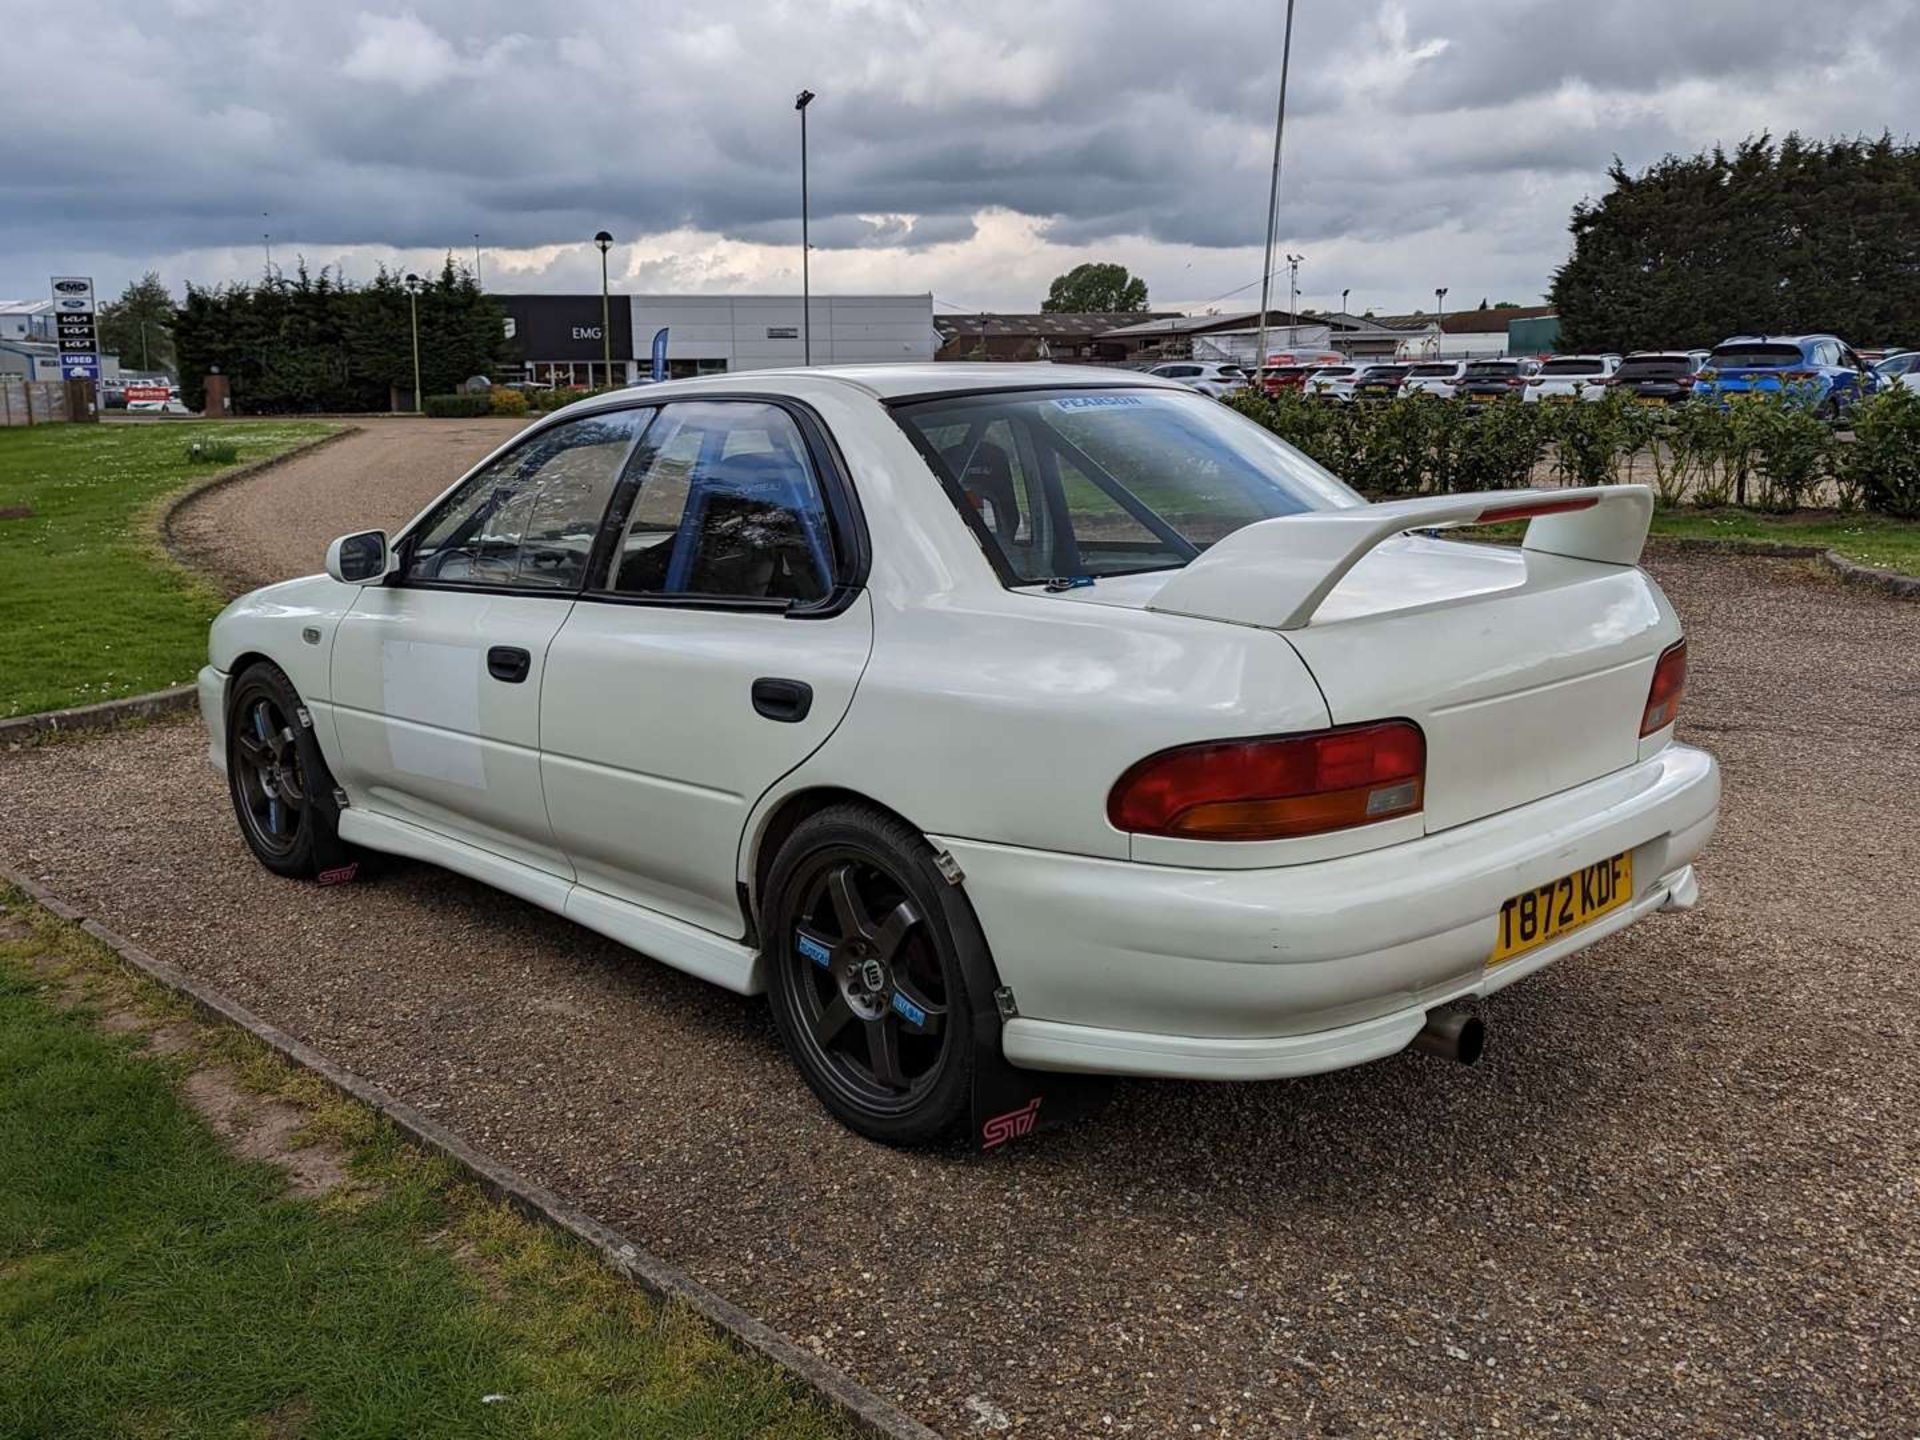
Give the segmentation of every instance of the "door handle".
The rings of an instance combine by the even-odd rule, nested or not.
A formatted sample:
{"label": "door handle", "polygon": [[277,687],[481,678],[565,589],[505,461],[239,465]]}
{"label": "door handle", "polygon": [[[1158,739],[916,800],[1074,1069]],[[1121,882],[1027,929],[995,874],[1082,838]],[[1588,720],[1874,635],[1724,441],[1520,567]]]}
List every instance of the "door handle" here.
{"label": "door handle", "polygon": [[757,713],[768,719],[788,723],[804,721],[810,710],[813,694],[810,684],[797,680],[774,677],[763,677],[753,681],[750,698]]}
{"label": "door handle", "polygon": [[529,651],[523,648],[508,646],[492,646],[487,653],[487,665],[490,676],[506,683],[518,684],[524,682],[530,672],[531,659]]}

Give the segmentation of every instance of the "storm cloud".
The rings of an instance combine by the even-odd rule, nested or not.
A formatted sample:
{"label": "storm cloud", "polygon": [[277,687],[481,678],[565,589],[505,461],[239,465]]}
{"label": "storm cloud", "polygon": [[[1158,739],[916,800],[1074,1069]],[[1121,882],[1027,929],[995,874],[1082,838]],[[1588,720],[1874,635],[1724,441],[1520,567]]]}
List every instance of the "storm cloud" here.
{"label": "storm cloud", "polygon": [[[1138,0],[829,0],[806,3],[426,1],[397,5],[162,0],[137,6],[0,1],[15,60],[0,87],[0,297],[40,295],[51,271],[92,271],[109,292],[151,266],[175,286],[258,275],[268,233],[277,264],[337,265],[361,278],[380,263],[417,267],[482,243],[487,282],[505,289],[597,287],[598,258],[584,242],[603,227],[619,237],[614,270],[627,289],[797,289],[798,135],[792,96],[804,85],[820,95],[809,113],[814,283],[824,289],[932,289],[950,307],[1033,308],[1051,275],[1084,258],[1117,258],[1148,278],[1156,303],[1238,302],[1257,279],[1282,31],[1279,0],[1166,5]],[[1521,0],[1304,0],[1296,32],[1282,196],[1281,244],[1301,254],[1303,302],[1411,309],[1447,283],[1453,298],[1535,300],[1564,256],[1568,207],[1601,189],[1614,154],[1634,165],[1757,132],[1906,133],[1919,107],[1920,6],[1824,7],[1820,25],[1774,23],[1736,0],[1570,6]]]}

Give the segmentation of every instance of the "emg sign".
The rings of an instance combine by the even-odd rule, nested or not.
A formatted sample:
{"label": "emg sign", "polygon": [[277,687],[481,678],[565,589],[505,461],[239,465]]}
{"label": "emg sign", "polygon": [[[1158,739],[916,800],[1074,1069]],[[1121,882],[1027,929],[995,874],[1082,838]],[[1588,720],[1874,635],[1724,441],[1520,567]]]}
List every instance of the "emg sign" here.
{"label": "emg sign", "polygon": [[559,295],[504,295],[497,297],[504,313],[508,351],[514,359],[529,362],[600,361],[609,347],[616,362],[634,357],[630,303],[622,297],[613,297],[604,320],[601,297],[597,293],[589,296]]}

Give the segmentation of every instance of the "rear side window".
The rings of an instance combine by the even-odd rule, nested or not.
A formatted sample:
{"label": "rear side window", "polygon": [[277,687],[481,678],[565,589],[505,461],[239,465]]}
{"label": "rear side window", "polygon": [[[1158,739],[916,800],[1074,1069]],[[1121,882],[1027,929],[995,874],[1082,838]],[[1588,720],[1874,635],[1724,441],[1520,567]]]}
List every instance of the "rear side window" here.
{"label": "rear side window", "polygon": [[1196,395],[1147,388],[1092,391],[1008,391],[982,396],[929,399],[896,407],[895,415],[1007,578],[1015,585],[1182,566],[1221,537],[1250,523],[1280,515],[1361,503],[1342,483],[1278,438],[1221,405]]}
{"label": "rear side window", "polygon": [[587,417],[543,430],[469,479],[410,541],[404,578],[435,583],[573,591],[582,586],[590,553],[624,460],[654,412],[650,409],[618,411]]}
{"label": "rear side window", "polygon": [[1712,352],[1709,364],[1716,368],[1780,368],[1801,364],[1803,358],[1797,346],[1782,344],[1738,344],[1718,347]]}
{"label": "rear side window", "polygon": [[827,507],[807,448],[794,419],[778,406],[755,402],[685,402],[666,406],[634,455],[620,503],[627,506],[605,573],[594,588],[607,593],[636,596],[816,602],[826,598],[833,584],[833,563]]}

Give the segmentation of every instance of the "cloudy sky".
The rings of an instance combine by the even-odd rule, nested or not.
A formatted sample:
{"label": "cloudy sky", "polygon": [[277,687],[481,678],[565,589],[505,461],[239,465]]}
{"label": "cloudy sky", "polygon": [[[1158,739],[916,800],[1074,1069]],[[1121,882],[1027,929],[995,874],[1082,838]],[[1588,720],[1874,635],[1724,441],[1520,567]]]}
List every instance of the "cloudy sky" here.
{"label": "cloudy sky", "polygon": [[[610,0],[366,3],[356,0],[0,0],[0,298],[44,296],[49,273],[93,273],[108,294],[150,267],[175,287],[259,276],[267,231],[275,258],[367,277],[381,261],[411,269],[480,244],[485,283],[498,290],[598,290],[594,231],[613,231],[615,287],[650,293],[798,290],[797,89],[809,87],[815,290],[933,292],[941,309],[1036,309],[1051,276],[1085,259],[1118,259],[1146,279],[1156,307],[1231,306],[1256,298],[1282,30],[1280,0]],[[1351,286],[1354,309],[1412,310],[1447,284],[1449,309],[1486,298],[1536,303],[1565,252],[1568,207],[1602,189],[1614,153],[1633,165],[1760,131],[1920,133],[1920,2],[1793,7],[1743,0],[1300,0],[1279,218],[1281,246],[1301,255],[1302,305],[1331,306]]]}

